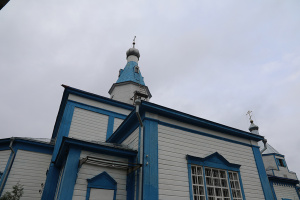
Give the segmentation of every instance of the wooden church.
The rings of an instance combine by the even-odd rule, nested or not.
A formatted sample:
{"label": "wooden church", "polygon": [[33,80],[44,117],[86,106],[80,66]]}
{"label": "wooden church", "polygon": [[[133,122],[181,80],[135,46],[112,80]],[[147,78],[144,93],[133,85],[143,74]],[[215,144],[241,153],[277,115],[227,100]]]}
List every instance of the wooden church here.
{"label": "wooden church", "polygon": [[120,70],[118,79],[109,90],[110,98],[94,94],[64,85],[64,91],[51,139],[27,138],[14,138],[0,139],[0,195],[12,190],[12,186],[18,183],[23,185],[24,193],[20,200],[33,200],[37,199],[48,200],[125,200],[247,200],[300,199],[299,190],[299,182],[296,174],[290,171],[283,155],[278,152],[266,142],[265,138],[258,134],[258,127],[251,121],[249,132],[244,131],[148,102],[152,95],[145,83],[138,64],[140,53],[134,46],[126,52],[127,62],[125,68]]}

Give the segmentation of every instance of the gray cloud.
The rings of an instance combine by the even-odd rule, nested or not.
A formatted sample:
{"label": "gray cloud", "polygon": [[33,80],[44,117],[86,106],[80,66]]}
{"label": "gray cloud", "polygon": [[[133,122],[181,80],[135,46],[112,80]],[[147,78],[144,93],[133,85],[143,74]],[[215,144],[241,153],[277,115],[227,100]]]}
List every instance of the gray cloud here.
{"label": "gray cloud", "polygon": [[14,0],[9,2],[0,12],[0,87],[1,95],[0,102],[2,106],[0,114],[2,138],[14,136],[50,137],[52,132],[63,90],[60,86],[62,83],[91,92],[106,96],[111,85],[117,80],[118,70],[125,66],[125,52],[130,47],[133,36],[137,34],[137,46],[141,53],[140,65],[143,76],[153,95],[152,102],[244,130],[248,130],[249,122],[245,115],[248,110],[253,110],[255,123],[260,126],[260,131],[277,150],[286,156],[289,168],[300,174],[298,167],[300,163],[298,154],[300,138],[297,125],[300,112],[300,70],[300,30],[299,1],[210,1],[98,1],[94,0],[88,1],[29,1]]}

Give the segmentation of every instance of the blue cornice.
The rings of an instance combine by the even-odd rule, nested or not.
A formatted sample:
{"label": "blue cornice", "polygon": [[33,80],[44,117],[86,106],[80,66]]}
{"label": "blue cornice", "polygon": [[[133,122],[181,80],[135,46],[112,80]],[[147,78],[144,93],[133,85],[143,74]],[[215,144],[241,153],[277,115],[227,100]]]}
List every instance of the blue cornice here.
{"label": "blue cornice", "polygon": [[275,153],[271,153],[267,154],[262,154],[262,156],[267,156],[272,155],[279,156],[284,158],[285,156],[281,154]]}
{"label": "blue cornice", "polygon": [[288,184],[294,185],[299,184],[299,180],[286,178],[275,176],[268,175],[268,179],[273,182],[277,183]]}
{"label": "blue cornice", "polygon": [[144,101],[142,101],[141,108],[139,109],[146,111],[161,115],[166,117],[180,121],[186,123],[191,124],[205,128],[236,136],[257,141],[264,139],[264,137],[259,135],[254,134],[244,131],[230,127],[210,121],[184,113],[168,108],[159,105]]}
{"label": "blue cornice", "polygon": [[69,94],[72,94],[89,99],[103,103],[118,107],[129,110],[133,110],[134,108],[134,106],[114,100],[98,95],[81,90],[64,85],[62,85],[65,89],[63,93],[62,99],[61,102],[54,127],[52,135],[52,139],[56,137],[58,132],[59,127],[62,119],[63,113],[65,109],[65,107],[68,101]]}
{"label": "blue cornice", "polygon": [[197,157],[189,155],[186,155],[186,158],[188,162],[188,164],[195,164],[207,167],[211,167],[223,169],[235,171],[239,171],[241,165],[228,162],[224,157],[217,152],[214,153],[204,158]]}
{"label": "blue cornice", "polygon": [[[14,150],[21,149],[19,150],[24,150],[36,152],[50,154],[52,154],[54,147],[54,146],[48,143],[38,142],[39,141],[28,140],[21,138],[14,138],[13,145]],[[9,149],[9,146],[11,138],[7,138],[3,139],[0,139],[0,149],[5,150],[5,149]]]}
{"label": "blue cornice", "polygon": [[93,143],[76,139],[72,138],[64,137],[63,138],[58,154],[58,155],[55,161],[56,165],[59,166],[61,165],[70,147],[77,148],[98,153],[106,154],[116,156],[127,157],[127,158],[131,157],[135,157],[137,155],[137,151],[128,149],[124,149],[116,147],[110,146],[106,146],[101,144]]}

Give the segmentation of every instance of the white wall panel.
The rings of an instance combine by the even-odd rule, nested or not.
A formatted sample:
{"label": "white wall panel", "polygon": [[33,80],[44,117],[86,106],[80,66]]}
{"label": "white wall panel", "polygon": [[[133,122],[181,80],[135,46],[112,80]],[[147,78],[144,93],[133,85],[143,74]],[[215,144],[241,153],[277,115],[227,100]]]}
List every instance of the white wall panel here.
{"label": "white wall panel", "polygon": [[82,103],[96,107],[101,108],[107,110],[108,110],[122,114],[127,115],[132,111],[122,108],[114,106],[107,104],[102,103],[92,100],[78,96],[71,94],[70,94],[68,99],[71,100]]}
{"label": "white wall panel", "polygon": [[[88,164],[83,164],[78,173],[78,175],[74,190],[73,196],[73,200],[81,200],[86,198],[87,186],[87,179],[88,179],[92,178],[101,173],[105,171],[106,172],[117,182],[117,195],[116,199],[119,200],[126,200],[126,196],[127,194],[126,189],[127,171],[123,169],[117,169],[109,167],[105,167]],[[118,160],[118,161],[127,162],[127,159],[111,156],[100,154],[90,152],[86,151],[82,151],[80,157],[80,158],[84,158],[89,155],[90,156],[92,156],[105,159]]]}
{"label": "white wall panel", "polygon": [[11,153],[11,150],[2,150],[4,151],[0,151],[0,171],[3,173],[7,164],[9,157]]}
{"label": "white wall panel", "polygon": [[70,137],[85,140],[103,141],[103,143],[106,139],[107,130],[108,122],[108,116],[94,112],[79,108],[75,108],[74,111],[70,129],[69,136]]}
{"label": "white wall panel", "polygon": [[[253,153],[252,148],[246,146],[196,134],[160,125],[159,124],[158,128],[159,168],[159,199],[164,200],[173,199],[184,200],[189,199],[189,180],[186,156],[187,154],[198,157],[205,157],[213,153],[218,152],[230,162],[241,165],[240,171],[246,199],[264,199],[264,195],[262,189]],[[218,135],[223,133],[217,133],[213,135]]]}
{"label": "white wall panel", "polygon": [[131,148],[135,150],[138,150],[139,138],[139,128],[137,128],[134,132],[123,141],[122,144],[126,145]]}
{"label": "white wall panel", "polygon": [[276,196],[278,200],[281,200],[283,198],[288,199],[297,200],[299,199],[295,189],[295,187],[289,186],[279,185],[275,183],[273,185]]}
{"label": "white wall panel", "polygon": [[33,200],[42,198],[39,192],[41,188],[41,183],[45,183],[46,177],[46,172],[49,166],[51,158],[51,155],[47,154],[33,152],[21,150],[18,150],[12,167],[10,172],[3,192],[12,191],[12,187],[19,182],[19,183],[23,185],[24,191],[23,189],[24,193],[20,200]]}
{"label": "white wall panel", "polygon": [[114,133],[116,129],[117,131],[117,129],[124,120],[123,119],[115,118],[114,117],[114,122],[113,131]]}

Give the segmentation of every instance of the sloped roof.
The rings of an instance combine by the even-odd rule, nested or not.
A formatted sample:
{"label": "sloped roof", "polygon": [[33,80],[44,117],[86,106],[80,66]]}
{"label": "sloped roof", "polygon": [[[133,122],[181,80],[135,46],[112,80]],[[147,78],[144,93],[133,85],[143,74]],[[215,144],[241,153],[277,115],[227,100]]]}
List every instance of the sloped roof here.
{"label": "sloped roof", "polygon": [[[265,154],[270,154],[274,153],[277,154],[281,154],[279,152],[268,143],[267,144],[267,149],[262,153]],[[264,145],[262,141],[259,141],[258,144],[260,146],[260,150],[262,150],[264,147]]]}
{"label": "sloped roof", "polygon": [[125,70],[121,70],[120,75],[116,83],[119,83],[131,81],[139,84],[145,86],[144,79],[141,74],[140,70],[139,69],[137,74],[134,70],[135,65],[136,66],[138,66],[137,62],[131,61],[127,63],[124,69]]}

